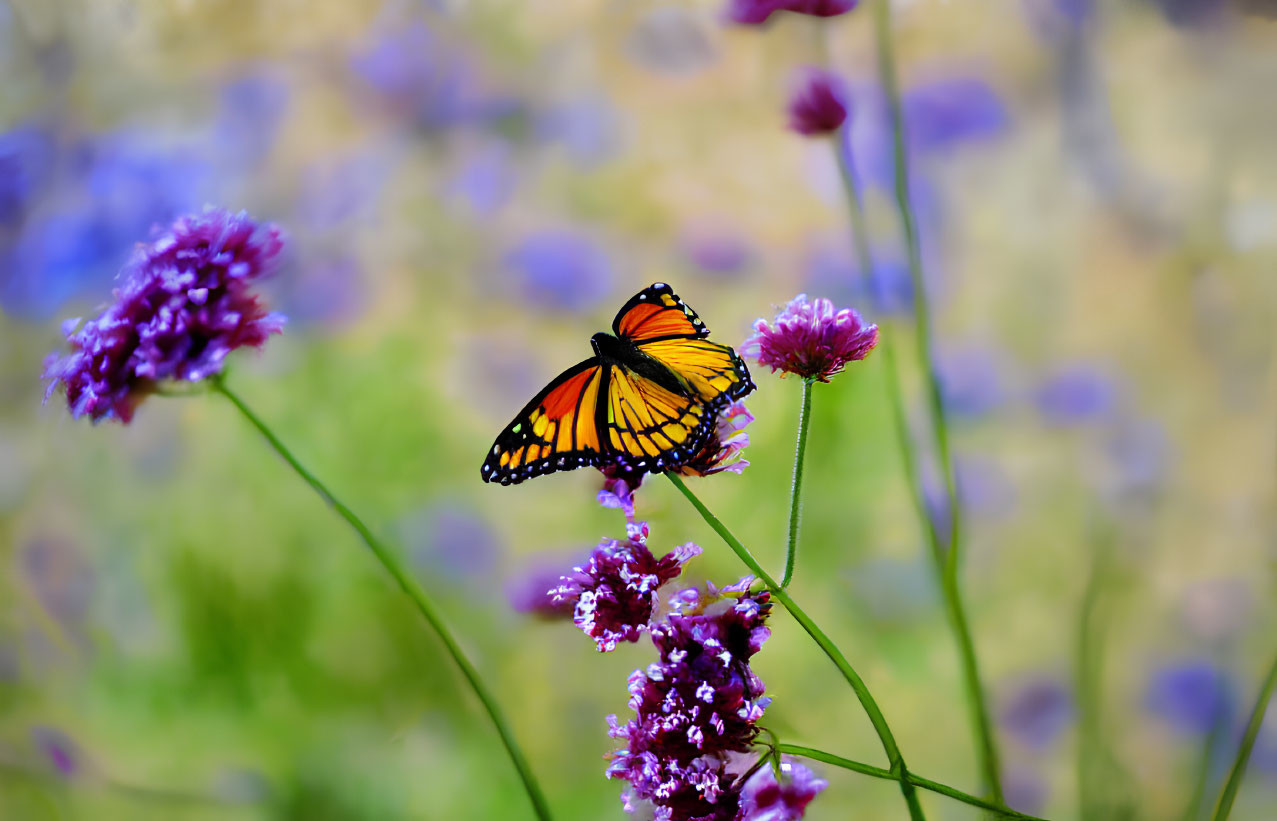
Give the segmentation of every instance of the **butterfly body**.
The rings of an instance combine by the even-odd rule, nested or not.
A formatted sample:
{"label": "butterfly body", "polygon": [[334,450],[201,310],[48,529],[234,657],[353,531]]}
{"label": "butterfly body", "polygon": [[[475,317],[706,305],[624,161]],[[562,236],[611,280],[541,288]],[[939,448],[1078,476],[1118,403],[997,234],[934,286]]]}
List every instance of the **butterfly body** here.
{"label": "butterfly body", "polygon": [[730,347],[709,341],[702,321],[664,283],[657,283],[636,294],[616,315],[611,334],[600,332],[590,338],[594,356],[568,369],[534,397],[497,438],[480,471],[484,481],[515,484],[533,476],[581,467],[614,465],[625,472],[659,472],[688,459],[709,441],[720,410],[755,389],[744,363]]}

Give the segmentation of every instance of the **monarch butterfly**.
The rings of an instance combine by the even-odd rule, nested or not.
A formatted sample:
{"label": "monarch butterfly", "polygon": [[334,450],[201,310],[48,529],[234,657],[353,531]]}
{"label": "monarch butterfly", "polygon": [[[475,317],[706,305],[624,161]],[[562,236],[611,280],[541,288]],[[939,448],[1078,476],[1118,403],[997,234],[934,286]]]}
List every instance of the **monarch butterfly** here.
{"label": "monarch butterfly", "polygon": [[483,481],[511,485],[539,475],[582,467],[614,465],[628,473],[656,473],[684,463],[703,447],[714,430],[717,415],[725,406],[755,390],[746,365],[731,347],[706,340],[709,332],[698,316],[665,283],[655,283],[635,295],[621,308],[612,323],[612,334],[598,332],[590,339],[595,355],[563,372],[529,402],[496,439],[480,470]]}

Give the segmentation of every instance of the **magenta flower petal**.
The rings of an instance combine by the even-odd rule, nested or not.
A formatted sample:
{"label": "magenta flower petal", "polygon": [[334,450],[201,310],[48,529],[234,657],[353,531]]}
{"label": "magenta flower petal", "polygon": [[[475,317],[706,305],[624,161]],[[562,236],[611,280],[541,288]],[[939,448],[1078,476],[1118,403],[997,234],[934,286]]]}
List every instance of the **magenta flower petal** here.
{"label": "magenta flower petal", "polygon": [[748,25],[760,25],[767,22],[773,13],[783,11],[817,17],[831,17],[845,14],[856,7],[858,0],[730,0],[726,12],[727,19],[736,23]]}
{"label": "magenta flower petal", "polygon": [[790,128],[798,133],[809,136],[819,136],[837,132],[847,119],[850,107],[847,86],[837,74],[818,68],[807,68],[801,72],[790,99],[788,107]]}
{"label": "magenta flower petal", "polygon": [[738,821],[798,821],[804,817],[806,808],[813,798],[828,786],[827,782],[816,777],[814,773],[804,765],[786,757],[781,762],[781,778],[779,782],[771,766],[764,766],[749,778],[742,789]]}
{"label": "magenta flower petal", "polygon": [[63,329],[72,350],[67,356],[49,355],[43,376],[51,380],[45,400],[61,385],[65,388],[68,407],[74,417],[87,415],[95,422],[112,417],[128,423],[137,405],[164,380],[199,381],[221,372],[226,355],[240,347],[261,347],[271,334],[280,333],[286,318],[266,311],[250,287],[272,267],[283,245],[278,228],[253,222],[246,214],[212,209],[180,219],[160,239],[140,247],[120,274],[122,282],[111,303],[100,316],[75,330],[74,323],[65,323]]}
{"label": "magenta flower petal", "polygon": [[848,308],[835,311],[832,302],[826,299],[808,301],[805,294],[799,294],[770,323],[760,318],[755,324],[755,332],[742,344],[740,351],[743,356],[751,357],[771,369],[825,382],[843,370],[848,362],[864,359],[878,343],[878,329],[876,325],[865,322],[857,312]]}

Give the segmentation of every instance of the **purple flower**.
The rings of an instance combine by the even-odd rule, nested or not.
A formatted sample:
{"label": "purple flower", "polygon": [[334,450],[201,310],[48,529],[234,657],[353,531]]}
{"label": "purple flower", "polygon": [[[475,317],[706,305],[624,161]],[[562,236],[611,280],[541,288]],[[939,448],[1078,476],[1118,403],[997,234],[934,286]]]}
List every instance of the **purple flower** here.
{"label": "purple flower", "polygon": [[1002,404],[1006,397],[1002,385],[1002,373],[1007,366],[1002,357],[992,348],[975,344],[964,344],[956,347],[952,346],[942,353],[937,364],[939,387],[946,414],[956,418],[973,419],[986,415]]}
{"label": "purple flower", "polygon": [[728,19],[739,24],[758,25],[765,23],[776,12],[784,11],[816,17],[831,17],[845,14],[856,7],[858,0],[730,0],[726,13]]}
{"label": "purple flower", "polygon": [[692,588],[672,598],[673,612],[651,632],[660,659],[645,670],[636,670],[629,678],[630,706],[637,716],[622,727],[614,715],[608,717],[612,737],[626,740],[627,747],[614,754],[606,775],[629,781],[630,787],[622,796],[628,810],[650,804],[658,821],[682,819],[735,820],[741,797],[729,767],[732,755],[749,751],[757,733],[756,723],[771,700],[763,696],[764,685],[748,664],[771,633],[764,624],[770,608],[768,592],[750,593],[751,577],[736,585],[717,590],[710,584],[704,593]]}
{"label": "purple flower", "polygon": [[685,476],[706,476],[725,471],[741,473],[750,462],[738,456],[749,443],[749,436],[743,430],[755,418],[740,400],[731,403],[720,412],[716,420],[714,430],[705,444],[683,464],[671,467],[672,471]]}
{"label": "purple flower", "polygon": [[123,284],[114,293],[115,301],[96,319],[75,330],[78,319],[63,324],[72,352],[66,356],[49,355],[43,376],[51,380],[45,400],[61,385],[65,387],[69,410],[77,418],[87,414],[93,421],[114,417],[127,424],[138,404],[163,380],[199,381],[220,372],[226,355],[240,346],[260,347],[271,334],[282,332],[283,316],[267,313],[250,286],[269,269],[283,246],[278,228],[255,224],[246,214],[213,209],[179,219],[168,233],[148,245],[139,247],[120,275]]}
{"label": "purple flower", "polygon": [[589,311],[610,293],[614,277],[613,268],[605,252],[593,241],[577,233],[568,231],[547,231],[528,236],[504,257],[505,268],[513,274],[522,296],[538,307],[572,311]]}
{"label": "purple flower", "polygon": [[1212,663],[1204,660],[1192,660],[1168,666],[1155,672],[1148,687],[1146,703],[1150,711],[1164,719],[1177,731],[1185,735],[1206,735],[1217,725],[1223,725],[1230,721],[1234,708],[1231,683],[1226,673]]}
{"label": "purple flower", "polygon": [[1003,725],[1010,734],[1027,747],[1037,750],[1047,750],[1073,720],[1073,701],[1067,686],[1050,677],[1034,677],[1021,682],[1016,687],[1006,698],[1000,710],[1000,718]]}
{"label": "purple flower", "polygon": [[760,318],[755,324],[755,332],[741,346],[742,355],[753,357],[771,369],[825,382],[843,370],[848,362],[864,359],[878,343],[878,327],[865,322],[857,312],[851,309],[836,310],[827,298],[808,301],[805,294],[799,294],[770,323]]}
{"label": "purple flower", "polygon": [[34,744],[62,776],[67,777],[74,776],[81,768],[81,755],[75,742],[63,732],[55,728],[39,726],[31,728],[31,736]]}
{"label": "purple flower", "polygon": [[1102,417],[1112,409],[1115,399],[1116,389],[1112,381],[1103,373],[1083,366],[1074,366],[1060,370],[1048,378],[1037,390],[1034,398],[1039,411],[1049,423],[1062,426],[1083,423]]}
{"label": "purple flower", "polygon": [[739,821],[796,821],[804,817],[807,806],[829,783],[816,777],[812,771],[804,765],[786,757],[782,759],[780,782],[771,766],[762,767],[744,783],[741,796]]}
{"label": "purple flower", "polygon": [[564,583],[565,578],[571,578],[583,583],[588,580],[584,573],[573,571],[566,577],[561,569],[565,566],[571,566],[579,552],[570,555],[537,556],[512,577],[505,586],[506,595],[512,609],[549,621],[571,620],[575,612],[576,601],[558,599],[554,594],[554,590]]}
{"label": "purple flower", "polygon": [[741,273],[750,265],[753,255],[749,244],[739,232],[734,229],[718,226],[701,225],[687,229],[681,242],[682,251],[689,262],[703,273],[723,277]]}
{"label": "purple flower", "polygon": [[806,136],[826,135],[837,132],[847,119],[850,105],[846,85],[838,75],[820,68],[810,67],[802,70],[790,98],[788,108],[790,129]]}
{"label": "purple flower", "polygon": [[43,129],[32,126],[22,126],[0,136],[0,226],[14,226],[20,223],[32,201],[37,196],[51,174],[54,160],[55,146],[53,137]]}
{"label": "purple flower", "polygon": [[620,509],[624,512],[627,522],[633,522],[635,517],[634,492],[638,489],[647,473],[625,473],[617,465],[608,465],[600,468],[600,472],[605,476],[604,487],[598,491],[597,500],[602,507]]}
{"label": "purple flower", "polygon": [[612,651],[621,641],[634,642],[649,625],[658,602],[658,589],[681,573],[682,565],[693,556],[700,554],[701,548],[691,542],[678,547],[658,560],[646,546],[647,524],[640,522],[627,523],[627,538],[623,540],[605,540],[596,547],[586,563],[573,569],[572,574],[562,577],[559,584],[549,591],[555,603],[572,603],[574,608],[573,621],[584,632],[593,638],[601,652]]}

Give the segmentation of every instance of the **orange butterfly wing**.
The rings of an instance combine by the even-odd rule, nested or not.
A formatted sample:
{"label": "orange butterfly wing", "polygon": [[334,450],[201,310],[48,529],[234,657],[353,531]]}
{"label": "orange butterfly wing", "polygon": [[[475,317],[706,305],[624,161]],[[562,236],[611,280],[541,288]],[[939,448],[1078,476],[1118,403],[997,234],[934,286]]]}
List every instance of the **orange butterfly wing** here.
{"label": "orange butterfly wing", "polygon": [[612,327],[616,336],[637,343],[647,340],[676,337],[689,337],[702,338],[708,336],[709,332],[694,311],[688,306],[665,283],[655,283],[634,296],[623,306],[614,319]]}
{"label": "orange butterfly wing", "polygon": [[598,428],[599,394],[606,376],[597,358],[591,358],[567,370],[534,397],[497,438],[481,468],[481,476],[485,482],[513,484],[537,475],[589,465],[600,465],[609,461]]}

